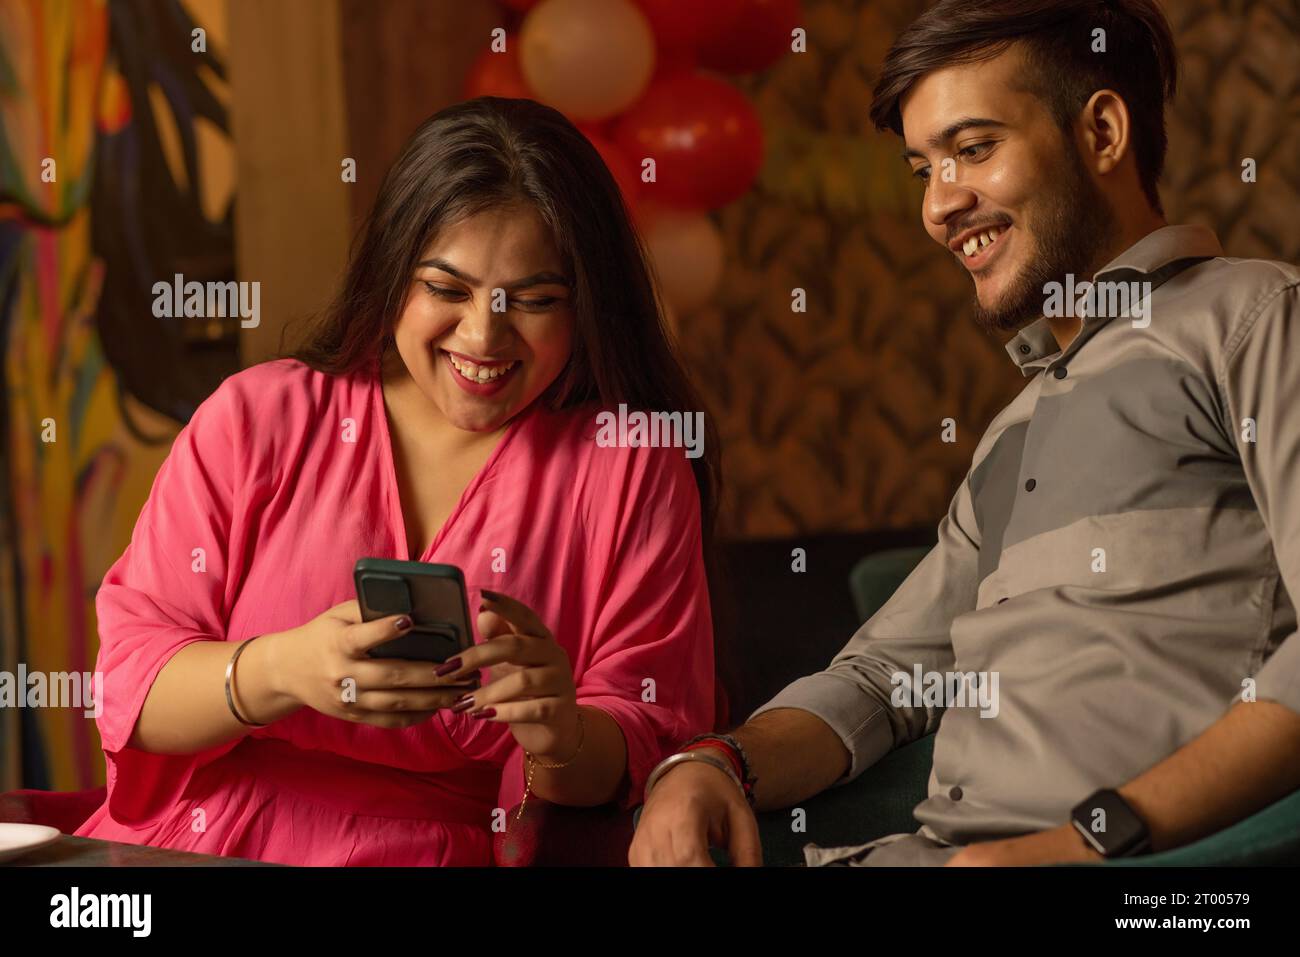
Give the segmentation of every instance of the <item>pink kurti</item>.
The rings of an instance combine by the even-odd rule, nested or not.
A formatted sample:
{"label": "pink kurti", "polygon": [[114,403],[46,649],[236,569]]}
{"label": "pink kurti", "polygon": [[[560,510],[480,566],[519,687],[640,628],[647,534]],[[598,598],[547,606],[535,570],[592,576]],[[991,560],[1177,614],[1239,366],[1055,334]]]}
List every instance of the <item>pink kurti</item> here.
{"label": "pink kurti", "polygon": [[390,730],[329,717],[306,708],[232,743],[189,756],[155,756],[127,745],[153,679],[177,649],[195,641],[236,641],[301,625],[354,595],[352,571],[358,557],[411,558],[460,566],[475,610],[482,587],[512,595],[534,609],[565,648],[574,669],[578,703],[604,709],[619,724],[627,744],[629,779],[618,801],[626,808],[638,803],[648,770],[681,740],[711,727],[714,701],[712,634],[701,543],[698,492],[682,449],[599,447],[593,408],[553,413],[537,404],[516,417],[423,556],[408,556],[382,390],[373,372],[331,377],[286,359],[255,366],[226,380],[181,432],[159,473],[126,551],[108,572],[97,598],[104,694],[99,727],[107,760],[108,799],[76,833],[83,836],[295,864],[326,865],[490,865],[492,826],[523,797],[522,753],[504,724],[441,711],[420,726]]}

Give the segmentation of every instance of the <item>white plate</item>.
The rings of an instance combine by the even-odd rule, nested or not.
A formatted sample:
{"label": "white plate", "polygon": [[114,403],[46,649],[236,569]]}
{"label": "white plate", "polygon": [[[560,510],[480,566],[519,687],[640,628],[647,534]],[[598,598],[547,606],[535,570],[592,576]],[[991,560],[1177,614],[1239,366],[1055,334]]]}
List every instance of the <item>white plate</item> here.
{"label": "white plate", "polygon": [[0,823],[0,863],[56,841],[61,837],[61,832],[55,828],[41,825],[10,823]]}

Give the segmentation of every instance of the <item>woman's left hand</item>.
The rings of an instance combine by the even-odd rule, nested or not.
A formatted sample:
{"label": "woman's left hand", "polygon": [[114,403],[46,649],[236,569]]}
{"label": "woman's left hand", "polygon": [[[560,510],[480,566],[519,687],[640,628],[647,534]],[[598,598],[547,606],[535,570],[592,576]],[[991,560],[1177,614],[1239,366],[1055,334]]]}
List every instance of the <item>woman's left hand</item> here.
{"label": "woman's left hand", "polygon": [[581,727],[571,664],[566,653],[535,613],[521,602],[501,594],[484,590],[477,626],[482,641],[457,656],[459,666],[442,674],[448,681],[490,667],[490,680],[464,697],[452,710],[469,712],[472,717],[507,723],[514,738],[525,750],[546,761],[564,762],[572,758],[581,745]]}

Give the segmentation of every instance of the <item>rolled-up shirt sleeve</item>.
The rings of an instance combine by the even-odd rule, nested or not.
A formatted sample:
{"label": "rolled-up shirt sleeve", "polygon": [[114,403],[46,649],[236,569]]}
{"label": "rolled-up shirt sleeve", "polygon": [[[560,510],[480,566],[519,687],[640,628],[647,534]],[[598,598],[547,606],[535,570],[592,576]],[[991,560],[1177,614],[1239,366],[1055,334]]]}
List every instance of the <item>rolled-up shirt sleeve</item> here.
{"label": "rolled-up shirt sleeve", "polygon": [[193,754],[158,754],[131,745],[132,734],[157,675],[181,648],[199,641],[225,641],[229,583],[228,562],[231,531],[238,509],[235,478],[243,466],[236,436],[241,430],[233,391],[224,386],[203,403],[177,437],[135,525],[129,546],[107,573],[95,597],[100,644],[96,666],[104,681],[103,709],[97,721],[106,758],[109,813],[119,824],[139,828],[156,821],[177,799],[196,770],[234,748],[236,740]]}
{"label": "rolled-up shirt sleeve", "polygon": [[[608,555],[609,573],[600,592],[592,637],[581,673],[576,674],[578,704],[603,709],[620,727],[627,749],[626,776],[616,800],[625,810],[641,803],[644,784],[652,768],[685,739],[713,727],[715,694],[712,620],[704,558],[699,496],[690,464],[678,449],[626,449],[608,476],[617,506],[603,519],[604,530],[594,535],[599,553]],[[652,682],[655,694],[645,692]]]}
{"label": "rolled-up shirt sleeve", "polygon": [[[654,766],[684,740],[713,727],[715,691],[712,618],[704,556],[700,500],[690,463],[677,448],[607,448],[592,456],[599,470],[579,481],[585,548],[594,557],[590,581],[572,592],[572,601],[589,603],[588,628],[581,635],[565,636],[573,666],[577,705],[600,709],[619,727],[626,749],[626,774],[612,801],[627,810],[641,803],[645,781]],[[499,755],[504,764],[498,806],[512,809],[525,798],[525,755],[502,725],[442,713],[458,745],[469,756],[491,760]]]}
{"label": "rolled-up shirt sleeve", "polygon": [[[1287,282],[1266,292],[1242,320],[1228,349],[1218,381],[1230,415],[1228,424],[1236,438],[1244,472],[1272,544],[1281,582],[1290,596],[1300,596],[1300,415],[1300,330],[1297,326],[1300,286]],[[1300,637],[1294,632],[1273,638],[1263,654],[1263,663],[1254,676],[1256,700],[1272,700],[1300,713]]]}
{"label": "rolled-up shirt sleeve", "polygon": [[[938,526],[938,542],[886,603],[856,633],[823,671],[795,680],[750,716],[781,708],[798,708],[824,720],[840,737],[851,756],[850,768],[837,784],[849,782],[891,750],[936,730],[944,709],[938,706],[892,703],[894,688],[907,686],[917,665],[924,672],[949,672],[954,665],[950,626],[956,616],[975,609],[978,580],[979,539],[967,475]],[[899,672],[909,677],[907,685],[893,679]]]}

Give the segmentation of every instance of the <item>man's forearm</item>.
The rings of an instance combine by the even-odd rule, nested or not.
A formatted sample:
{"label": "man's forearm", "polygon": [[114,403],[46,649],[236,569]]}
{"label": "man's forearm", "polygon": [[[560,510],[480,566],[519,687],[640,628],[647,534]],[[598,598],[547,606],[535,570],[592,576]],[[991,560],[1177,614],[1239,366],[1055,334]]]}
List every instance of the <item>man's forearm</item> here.
{"label": "man's forearm", "polygon": [[1135,809],[1150,829],[1153,852],[1180,846],[1223,829],[1300,788],[1300,714],[1273,702],[1239,703],[1195,739],[1118,790]]}
{"label": "man's forearm", "polygon": [[764,713],[732,732],[745,751],[757,780],[754,793],[756,809],[763,810],[788,807],[828,788],[842,777],[850,766],[850,755],[838,734],[822,720],[809,712],[793,708],[778,708]]}

